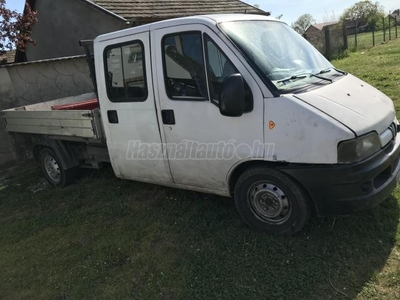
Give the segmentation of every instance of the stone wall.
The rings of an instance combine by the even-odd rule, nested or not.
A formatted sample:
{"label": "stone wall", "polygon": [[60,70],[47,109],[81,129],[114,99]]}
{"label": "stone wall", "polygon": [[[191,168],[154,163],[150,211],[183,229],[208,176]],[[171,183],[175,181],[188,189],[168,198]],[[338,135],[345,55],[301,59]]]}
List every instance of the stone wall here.
{"label": "stone wall", "polygon": [[[93,87],[86,61],[84,57],[70,57],[66,58],[40,61],[18,64],[5,65],[0,67],[0,110],[53,100],[55,99],[87,93],[93,91]],[[0,124],[0,176],[11,168],[16,168],[26,164],[31,157],[30,152],[26,151],[29,147],[29,140],[22,138],[17,135],[9,135]]]}

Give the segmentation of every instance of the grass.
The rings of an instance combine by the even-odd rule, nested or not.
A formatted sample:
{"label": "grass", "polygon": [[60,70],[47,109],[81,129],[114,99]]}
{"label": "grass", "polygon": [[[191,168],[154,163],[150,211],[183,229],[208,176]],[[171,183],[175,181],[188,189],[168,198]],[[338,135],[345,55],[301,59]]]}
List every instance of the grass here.
{"label": "grass", "polygon": [[[376,209],[349,217],[331,218],[312,218],[309,225],[299,234],[293,237],[275,237],[256,232],[246,227],[239,218],[231,199],[116,179],[110,169],[106,167],[103,171],[83,174],[79,183],[63,189],[54,188],[44,184],[40,173],[36,170],[0,183],[0,299],[7,299],[253,299],[400,299],[400,265],[399,190]],[[400,100],[400,68],[400,39],[367,51],[362,55],[358,53],[351,54],[349,58],[334,62],[337,67],[347,70],[375,85],[391,96],[398,105]]]}
{"label": "grass", "polygon": [[[360,50],[368,49],[372,47],[373,47],[373,33],[371,32],[367,32],[365,33],[361,33],[357,35],[357,49]],[[386,28],[386,36],[384,39],[384,34],[383,30],[377,31],[375,33],[375,45],[378,45],[385,42],[389,41],[389,30],[390,29]],[[348,48],[353,50],[355,51],[356,50],[355,41],[355,35],[351,35],[347,37],[348,44]],[[393,26],[391,29],[391,39],[393,40],[396,38],[395,29]],[[400,38],[400,28],[399,26],[397,27],[398,31],[398,35]]]}

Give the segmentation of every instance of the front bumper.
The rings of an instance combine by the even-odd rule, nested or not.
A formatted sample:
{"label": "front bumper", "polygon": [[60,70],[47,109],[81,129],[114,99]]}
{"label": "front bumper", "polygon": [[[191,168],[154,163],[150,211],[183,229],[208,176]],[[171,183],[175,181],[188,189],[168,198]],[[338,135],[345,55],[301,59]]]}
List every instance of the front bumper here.
{"label": "front bumper", "polygon": [[392,140],[386,147],[371,157],[358,163],[342,165],[320,165],[316,166],[308,165],[289,165],[281,168],[282,171],[288,174],[297,180],[307,189],[314,201],[319,215],[323,216],[340,215],[345,215],[375,207],[389,197],[397,185],[400,169],[400,136],[396,140]]}

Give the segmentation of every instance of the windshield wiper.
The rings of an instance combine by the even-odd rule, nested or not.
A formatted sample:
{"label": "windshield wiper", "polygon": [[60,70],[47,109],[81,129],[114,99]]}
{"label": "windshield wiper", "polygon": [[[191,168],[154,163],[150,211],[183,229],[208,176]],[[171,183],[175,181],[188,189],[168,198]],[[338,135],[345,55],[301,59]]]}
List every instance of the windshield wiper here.
{"label": "windshield wiper", "polygon": [[277,83],[282,83],[287,81],[300,79],[304,79],[308,77],[314,77],[318,78],[322,80],[328,81],[332,83],[333,83],[333,80],[328,78],[327,78],[317,75],[321,73],[314,74],[312,73],[305,73],[307,74],[302,74],[294,75],[290,77],[277,81]]}
{"label": "windshield wiper", "polygon": [[309,76],[318,78],[322,80],[329,81],[331,83],[333,83],[333,80],[332,79],[321,76],[318,75],[320,74],[324,74],[322,73],[318,73],[316,74],[312,74]]}
{"label": "windshield wiper", "polygon": [[303,79],[307,78],[307,75],[291,75],[293,76],[277,81],[277,83],[281,83],[292,80]]}
{"label": "windshield wiper", "polygon": [[347,75],[348,73],[339,69],[338,69],[334,67],[331,67],[324,69],[319,72],[316,74],[314,75],[318,75],[328,73],[332,71],[330,70],[335,70],[337,72],[342,74],[343,75]]}
{"label": "windshield wiper", "polygon": [[349,73],[344,71],[333,67],[333,68],[335,71],[344,75],[347,75]]}

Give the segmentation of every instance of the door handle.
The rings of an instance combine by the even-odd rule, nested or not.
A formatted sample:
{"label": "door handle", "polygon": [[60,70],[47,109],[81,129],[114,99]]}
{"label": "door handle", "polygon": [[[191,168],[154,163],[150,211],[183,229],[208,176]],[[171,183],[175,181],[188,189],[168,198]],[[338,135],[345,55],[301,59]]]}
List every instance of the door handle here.
{"label": "door handle", "polygon": [[176,124],[175,121],[174,111],[172,110],[162,110],[161,112],[162,116],[163,124],[170,125],[174,125]]}
{"label": "door handle", "polygon": [[108,120],[110,124],[115,124],[119,123],[117,111],[115,110],[111,110],[107,111]]}

